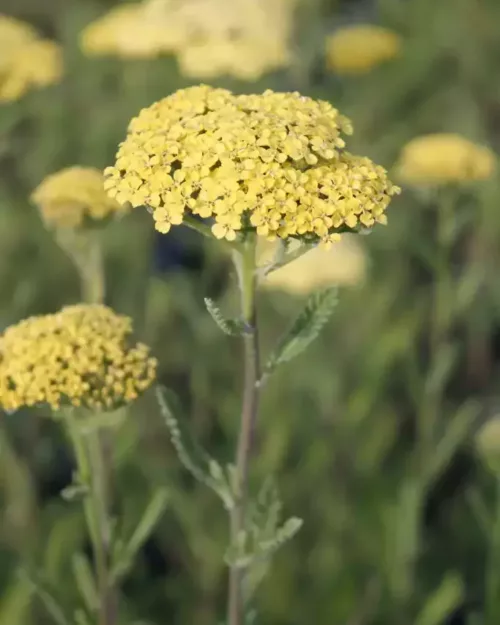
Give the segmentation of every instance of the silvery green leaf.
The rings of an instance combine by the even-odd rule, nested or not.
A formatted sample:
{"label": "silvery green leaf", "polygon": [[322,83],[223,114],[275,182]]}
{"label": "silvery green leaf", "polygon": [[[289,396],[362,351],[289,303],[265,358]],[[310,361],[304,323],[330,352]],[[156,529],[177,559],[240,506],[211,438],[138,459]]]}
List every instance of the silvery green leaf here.
{"label": "silvery green leaf", "polygon": [[208,456],[193,440],[182,420],[176,416],[180,411],[177,399],[173,393],[162,387],[157,387],[156,392],[161,413],[169,430],[172,443],[182,464],[191,474],[195,479],[211,488],[222,500],[226,509],[231,509],[234,504],[234,499],[229,481],[219,464]]}
{"label": "silvery green leaf", "polygon": [[238,319],[233,319],[225,317],[219,308],[211,298],[204,298],[204,300],[207,310],[219,328],[226,334],[230,336],[240,336],[244,334],[245,328],[244,323]]}
{"label": "silvery green leaf", "polygon": [[310,296],[305,306],[288,331],[283,337],[274,351],[270,356],[264,370],[263,378],[269,376],[278,366],[291,360],[301,354],[319,334],[330,318],[338,302],[338,290],[335,286],[324,290],[319,291]]}

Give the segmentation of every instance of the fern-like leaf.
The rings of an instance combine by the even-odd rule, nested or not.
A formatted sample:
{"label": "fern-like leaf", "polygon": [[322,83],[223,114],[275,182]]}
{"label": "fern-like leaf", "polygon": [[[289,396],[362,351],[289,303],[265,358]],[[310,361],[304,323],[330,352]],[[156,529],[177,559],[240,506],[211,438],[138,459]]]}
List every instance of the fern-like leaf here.
{"label": "fern-like leaf", "polygon": [[230,336],[240,336],[244,334],[245,328],[243,322],[237,319],[230,319],[225,317],[219,308],[211,298],[204,298],[204,300],[207,310],[219,328],[226,334]]}
{"label": "fern-like leaf", "polygon": [[330,318],[338,302],[338,288],[330,288],[315,293],[310,297],[306,305],[294,322],[289,330],[283,337],[275,350],[271,355],[264,370],[264,377],[269,376],[278,366],[291,360],[304,351],[317,337]]}

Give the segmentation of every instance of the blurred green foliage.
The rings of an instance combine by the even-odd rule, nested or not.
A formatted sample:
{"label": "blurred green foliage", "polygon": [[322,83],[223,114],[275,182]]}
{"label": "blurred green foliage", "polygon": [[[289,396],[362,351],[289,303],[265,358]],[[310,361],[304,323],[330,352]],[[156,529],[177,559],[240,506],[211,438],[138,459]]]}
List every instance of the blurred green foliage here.
{"label": "blurred green foliage", "polygon": [[[486,589],[499,575],[498,543],[495,539],[495,480],[477,463],[472,443],[476,429],[499,410],[500,308],[500,184],[496,178],[452,197],[452,242],[440,236],[443,197],[407,191],[391,207],[388,226],[363,239],[370,261],[369,277],[361,287],[343,290],[334,320],[302,359],[289,363],[275,375],[264,396],[255,461],[255,480],[275,475],[288,512],[305,518],[304,529],[278,556],[259,596],[259,624],[441,625],[459,608],[464,618],[453,623],[498,623],[500,588]],[[78,278],[72,265],[45,230],[28,197],[46,174],[73,163],[101,167],[111,163],[128,121],[141,107],[187,84],[170,58],[151,61],[87,60],[77,48],[77,32],[109,4],[79,0],[3,2],[0,9],[32,22],[65,45],[67,72],[62,84],[0,109],[0,328],[29,315],[53,311],[79,299]],[[381,0],[366,9],[370,18],[399,32],[405,41],[402,57],[359,78],[327,75],[322,56],[324,36],[347,21],[365,20],[361,4],[302,0],[297,30],[298,62],[291,68],[250,85],[221,79],[218,84],[237,90],[294,89],[329,100],[354,120],[354,148],[390,168],[403,144],[418,133],[453,131],[500,149],[500,2],[493,0]],[[154,271],[154,240],[149,215],[138,211],[109,229],[106,240],[107,304],[134,317],[139,336],[152,345],[161,362],[160,380],[177,391],[197,439],[221,460],[230,459],[239,413],[238,341],[222,336],[203,306],[203,297],[213,297],[230,309],[235,278],[219,248],[205,243],[205,261],[201,271]],[[166,486],[171,495],[170,507],[125,584],[123,623],[218,624],[224,609],[226,519],[214,495],[186,476],[173,450],[153,395],[136,404],[115,442],[116,486],[119,522],[132,528],[154,488]],[[20,567],[36,572],[67,608],[79,601],[72,573],[73,555],[89,549],[79,505],[60,500],[58,491],[70,482],[72,461],[60,431],[40,410],[3,416],[0,437],[0,625],[43,625],[54,622],[41,602],[31,600],[30,583],[19,572]],[[269,347],[302,303],[282,293],[262,294],[263,345]]]}

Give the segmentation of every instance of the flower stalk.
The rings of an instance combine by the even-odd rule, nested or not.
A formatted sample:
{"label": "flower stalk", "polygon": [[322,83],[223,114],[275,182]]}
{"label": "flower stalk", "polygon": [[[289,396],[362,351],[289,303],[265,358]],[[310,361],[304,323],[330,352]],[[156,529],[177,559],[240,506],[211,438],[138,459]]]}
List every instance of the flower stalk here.
{"label": "flower stalk", "polygon": [[[85,436],[84,445],[85,449],[77,455],[77,462],[82,462],[83,455],[86,454],[86,459],[89,484],[89,502],[86,517],[93,545],[96,579],[99,596],[99,610],[98,625],[115,625],[117,621],[118,598],[114,580],[111,574],[111,557],[112,543],[110,514],[111,480],[110,452],[107,432],[103,429],[96,429]],[[81,275],[82,293],[85,301],[94,304],[103,303],[105,294],[105,283],[102,248],[97,233],[84,233],[86,239],[87,263],[76,262]]]}
{"label": "flower stalk", "polygon": [[[247,329],[243,337],[244,361],[244,385],[240,424],[236,453],[236,500],[230,517],[231,535],[231,544],[236,544],[239,537],[245,530],[245,522],[248,493],[248,483],[250,462],[259,404],[259,391],[258,382],[260,375],[260,370],[256,302],[256,238],[252,237],[243,244],[242,251],[235,252],[234,257],[239,279],[242,318]],[[227,620],[229,625],[243,625],[245,611],[243,590],[244,568],[233,565],[230,569],[229,579],[228,610]]]}

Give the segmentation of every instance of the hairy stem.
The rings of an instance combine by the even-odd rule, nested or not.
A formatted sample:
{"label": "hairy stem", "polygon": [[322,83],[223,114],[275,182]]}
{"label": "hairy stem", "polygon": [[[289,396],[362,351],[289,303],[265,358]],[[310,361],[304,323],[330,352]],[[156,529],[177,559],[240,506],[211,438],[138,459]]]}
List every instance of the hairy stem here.
{"label": "hairy stem", "polygon": [[[239,435],[236,452],[236,471],[237,479],[235,504],[231,514],[231,544],[235,544],[241,532],[245,530],[245,521],[247,501],[249,467],[258,410],[259,391],[257,384],[260,374],[256,306],[255,296],[256,292],[256,276],[255,241],[251,239],[245,243],[241,252],[235,252],[235,261],[240,283],[242,317],[248,329],[244,337],[244,386]],[[228,602],[228,625],[244,625],[244,610],[243,581],[245,570],[234,566],[230,568]]]}

